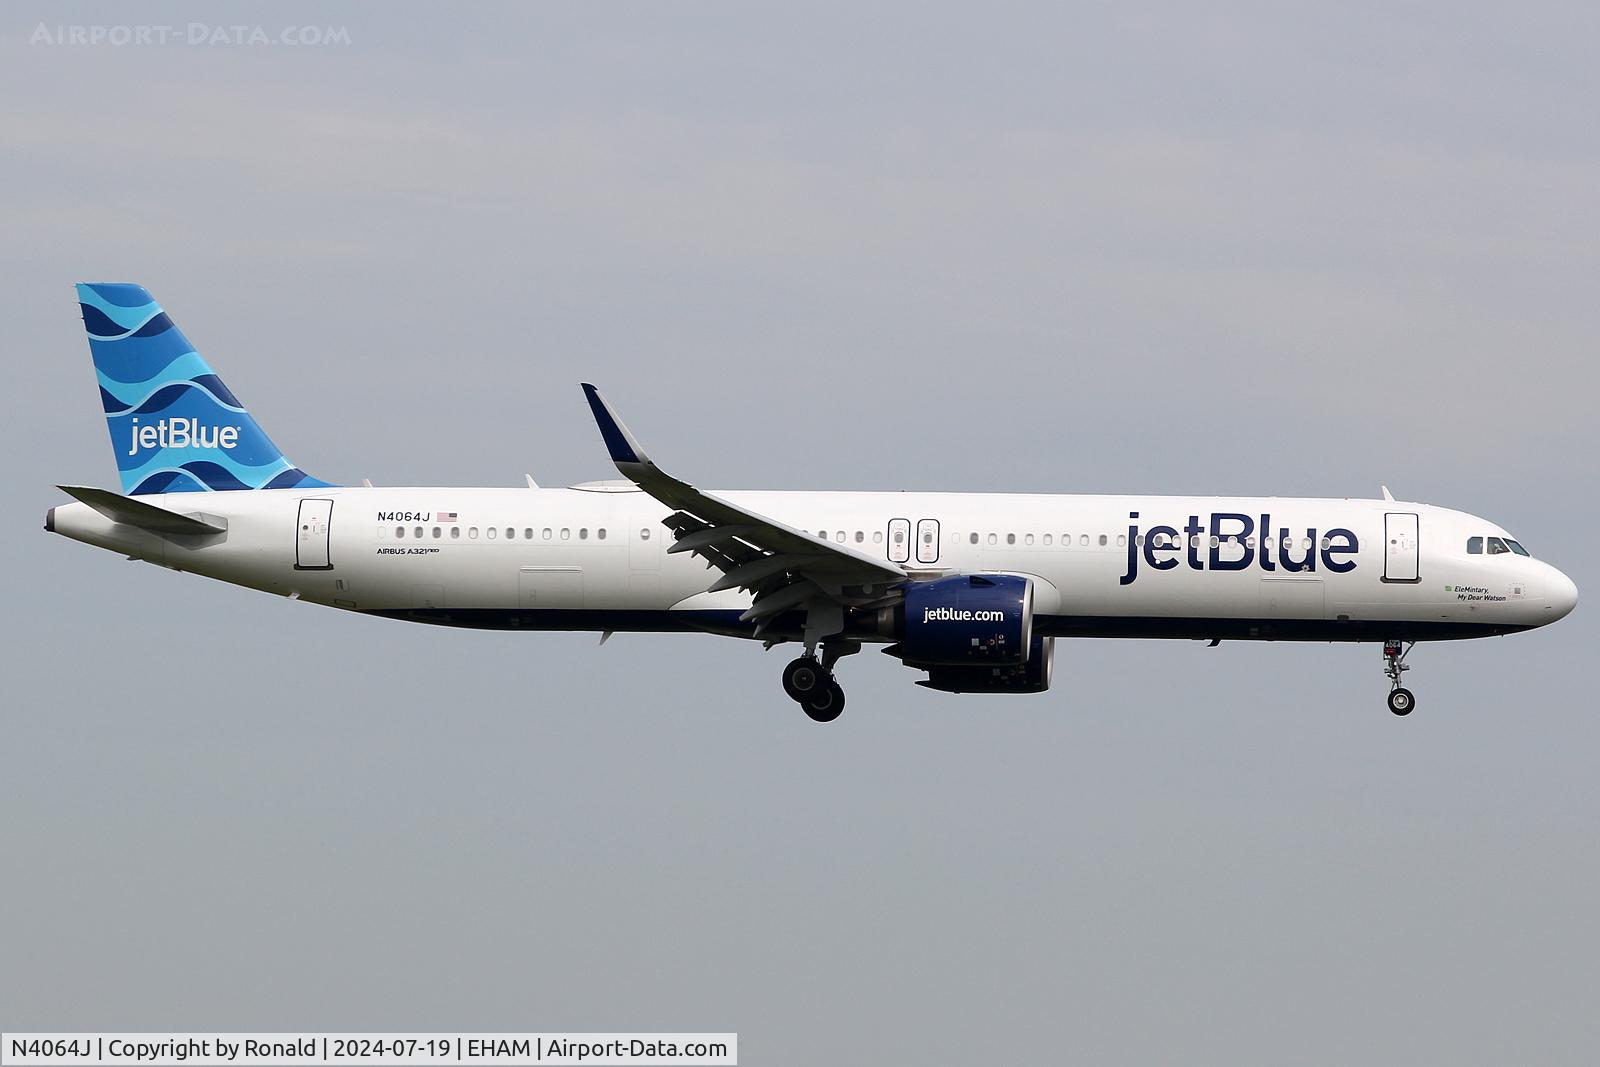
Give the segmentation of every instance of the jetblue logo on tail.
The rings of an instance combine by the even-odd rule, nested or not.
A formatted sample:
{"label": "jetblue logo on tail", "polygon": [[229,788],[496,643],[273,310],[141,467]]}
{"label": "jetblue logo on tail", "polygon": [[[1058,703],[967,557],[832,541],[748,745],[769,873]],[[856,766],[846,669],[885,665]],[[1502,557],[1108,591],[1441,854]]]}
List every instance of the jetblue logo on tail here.
{"label": "jetblue logo on tail", "polygon": [[204,425],[198,419],[178,418],[141,426],[136,416],[132,421],[130,447],[126,455],[133,456],[141,449],[234,449],[238,443],[239,431],[235,426]]}

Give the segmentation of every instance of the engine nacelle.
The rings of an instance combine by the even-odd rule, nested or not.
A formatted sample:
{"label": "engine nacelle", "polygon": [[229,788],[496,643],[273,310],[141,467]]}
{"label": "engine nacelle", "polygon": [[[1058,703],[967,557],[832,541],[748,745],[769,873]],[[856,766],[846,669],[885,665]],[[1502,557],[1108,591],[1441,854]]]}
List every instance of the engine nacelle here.
{"label": "engine nacelle", "polygon": [[928,679],[916,683],[927,688],[954,693],[1038,693],[1046,691],[1051,683],[1055,638],[1036,636],[1031,640],[1029,656],[1025,663],[1009,665],[945,667],[928,667]]}
{"label": "engine nacelle", "polygon": [[900,638],[899,656],[908,665],[920,667],[947,666],[1016,666],[1028,663],[1032,649],[1033,581],[1023,576],[1002,574],[972,574],[914,583],[905,587],[903,629]]}

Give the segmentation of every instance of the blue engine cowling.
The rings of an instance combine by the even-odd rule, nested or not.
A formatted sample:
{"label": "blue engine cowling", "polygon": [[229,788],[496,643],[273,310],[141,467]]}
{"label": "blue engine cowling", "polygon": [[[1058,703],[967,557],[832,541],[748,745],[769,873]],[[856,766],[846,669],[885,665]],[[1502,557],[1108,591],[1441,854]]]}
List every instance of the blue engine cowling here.
{"label": "blue engine cowling", "polygon": [[1015,574],[958,575],[927,582],[915,582],[905,587],[903,631],[900,636],[899,655],[907,665],[923,667],[942,666],[1008,666],[1025,664],[1029,660],[1032,642],[1033,585],[1030,579]]}
{"label": "blue engine cowling", "polygon": [[1041,693],[1050,687],[1055,639],[1051,637],[1033,636],[1027,662],[1011,665],[944,667],[928,667],[928,678],[916,684],[932,689],[955,693]]}

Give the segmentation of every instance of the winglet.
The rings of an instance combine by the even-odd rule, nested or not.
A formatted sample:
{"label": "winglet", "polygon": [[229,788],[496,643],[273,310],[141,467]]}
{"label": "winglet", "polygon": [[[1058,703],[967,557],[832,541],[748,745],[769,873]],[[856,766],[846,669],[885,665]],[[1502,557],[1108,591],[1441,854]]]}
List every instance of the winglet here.
{"label": "winglet", "polygon": [[581,383],[584,391],[611,458],[624,474],[631,474],[622,467],[626,464],[637,465],[648,465],[650,461],[631,434],[615,416],[594,385],[587,383]]}

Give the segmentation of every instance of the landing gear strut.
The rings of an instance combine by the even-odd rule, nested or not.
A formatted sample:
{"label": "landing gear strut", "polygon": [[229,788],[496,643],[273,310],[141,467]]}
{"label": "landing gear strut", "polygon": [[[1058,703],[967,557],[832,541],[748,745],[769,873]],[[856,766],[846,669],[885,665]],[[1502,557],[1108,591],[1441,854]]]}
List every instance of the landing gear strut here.
{"label": "landing gear strut", "polygon": [[1407,715],[1415,708],[1415,698],[1411,691],[1401,685],[1401,677],[1404,672],[1410,669],[1410,665],[1404,662],[1415,642],[1402,642],[1397,640],[1385,641],[1383,650],[1384,664],[1384,673],[1391,681],[1391,690],[1387,699],[1389,710],[1398,717]]}
{"label": "landing gear strut", "polygon": [[789,663],[783,671],[782,682],[785,692],[802,707],[810,718],[818,722],[830,722],[839,717],[845,706],[845,694],[833,674],[834,665],[844,656],[860,651],[861,642],[837,640],[822,643],[820,657],[810,650]]}

